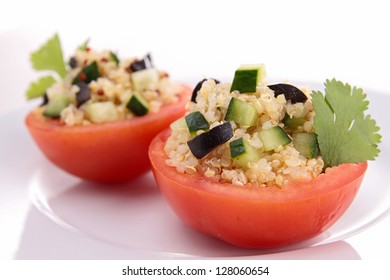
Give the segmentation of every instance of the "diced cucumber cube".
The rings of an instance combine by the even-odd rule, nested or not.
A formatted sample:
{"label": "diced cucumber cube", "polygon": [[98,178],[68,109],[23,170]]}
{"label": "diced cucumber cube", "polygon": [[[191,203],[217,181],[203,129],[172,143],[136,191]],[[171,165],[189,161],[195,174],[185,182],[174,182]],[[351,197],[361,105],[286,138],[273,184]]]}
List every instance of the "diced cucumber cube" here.
{"label": "diced cucumber cube", "polygon": [[305,122],[305,119],[294,117],[290,117],[287,113],[283,120],[283,124],[284,123],[286,127],[293,129],[295,129],[299,127],[299,126],[303,126]]}
{"label": "diced cucumber cube", "polygon": [[185,116],[186,123],[189,131],[192,134],[199,130],[205,130],[209,129],[209,124],[205,118],[199,111],[195,111]]}
{"label": "diced cucumber cube", "polygon": [[261,157],[262,152],[252,146],[245,140],[242,137],[230,142],[230,148],[231,156],[236,163],[241,167],[245,168],[248,167],[248,163],[251,162],[256,163]]}
{"label": "diced cucumber cube", "polygon": [[94,123],[102,123],[115,120],[118,119],[118,113],[116,108],[112,101],[106,101],[104,102],[92,103],[87,105],[86,108],[87,116],[90,121]]}
{"label": "diced cucumber cube", "polygon": [[131,79],[135,90],[141,92],[149,88],[155,88],[157,83],[159,79],[159,73],[157,69],[153,68],[150,68],[146,69],[134,72],[131,75]]}
{"label": "diced cucumber cube", "polygon": [[127,108],[131,111],[137,116],[142,116],[147,114],[148,112],[148,104],[144,98],[137,92],[135,92],[131,97],[128,103],[127,104]]}
{"label": "diced cucumber cube", "polygon": [[264,151],[270,151],[276,149],[280,146],[284,146],[292,141],[288,134],[280,127],[276,126],[271,128],[262,130],[259,132],[259,136],[261,140],[263,143]]}
{"label": "diced cucumber cube", "polygon": [[302,155],[309,159],[310,158],[314,158],[318,156],[319,152],[319,147],[317,137],[318,136],[314,133],[308,133],[302,132],[300,133],[296,133],[292,135],[292,139],[293,145],[298,152]]}
{"label": "diced cucumber cube", "polygon": [[256,88],[259,83],[262,82],[265,76],[265,68],[264,64],[255,64],[251,65],[242,65],[235,71],[235,75],[232,84],[231,88],[231,92],[235,91],[239,91],[241,93],[252,93],[256,92]]}
{"label": "diced cucumber cube", "polygon": [[68,96],[66,95],[56,95],[51,98],[50,99],[43,112],[43,115],[47,117],[54,118],[60,117],[61,113],[61,111],[65,108],[70,104],[70,100]]}
{"label": "diced cucumber cube", "polygon": [[79,74],[73,79],[72,84],[75,84],[79,82],[84,82],[88,84],[92,81],[96,80],[98,79],[100,75],[97,63],[98,62],[94,61],[92,63],[83,68]]}
{"label": "diced cucumber cube", "polygon": [[249,127],[255,125],[258,117],[257,111],[256,111],[255,107],[234,97],[232,97],[228,106],[227,111],[225,118],[226,121],[233,121],[241,126]]}

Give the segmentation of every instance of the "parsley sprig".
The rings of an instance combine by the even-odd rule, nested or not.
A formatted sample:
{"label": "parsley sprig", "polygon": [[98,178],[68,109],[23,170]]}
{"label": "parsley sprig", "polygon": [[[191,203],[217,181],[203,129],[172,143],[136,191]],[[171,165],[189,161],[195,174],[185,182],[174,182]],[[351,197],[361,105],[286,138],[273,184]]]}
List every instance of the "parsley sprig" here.
{"label": "parsley sprig", "polygon": [[370,116],[364,114],[368,107],[369,103],[366,99],[366,95],[362,89],[350,86],[334,79],[325,81],[325,95],[318,91],[314,91],[312,95],[312,100],[315,113],[314,122],[315,131],[318,136],[320,151],[326,167],[336,166],[343,163],[357,163],[375,159],[378,155],[380,151],[378,145],[382,139],[379,133],[379,128],[374,120]]}
{"label": "parsley sprig", "polygon": [[55,35],[50,39],[36,51],[32,53],[30,59],[33,69],[40,71],[51,71],[50,75],[45,76],[40,78],[35,82],[31,83],[29,87],[26,92],[27,99],[31,99],[39,97],[44,95],[46,90],[54,83],[57,81],[56,73],[62,80],[66,76],[67,72],[63,56],[60,40],[57,34],[53,34]]}

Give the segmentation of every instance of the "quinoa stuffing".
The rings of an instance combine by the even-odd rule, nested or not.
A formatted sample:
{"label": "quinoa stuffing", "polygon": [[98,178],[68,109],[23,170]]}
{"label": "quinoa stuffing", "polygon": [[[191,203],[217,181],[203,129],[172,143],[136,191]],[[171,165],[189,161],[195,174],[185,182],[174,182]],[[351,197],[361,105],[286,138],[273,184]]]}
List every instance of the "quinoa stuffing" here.
{"label": "quinoa stuffing", "polygon": [[[323,172],[324,163],[318,149],[318,144],[313,123],[315,115],[311,98],[311,90],[307,88],[300,89],[288,84],[269,85],[264,79],[264,65],[242,66],[237,70],[233,83],[225,82],[219,82],[213,79],[202,80],[198,86],[199,91],[194,91],[193,102],[189,102],[189,113],[171,125],[171,134],[166,143],[164,149],[167,156],[166,164],[176,168],[177,172],[191,174],[198,172],[206,177],[221,183],[225,182],[240,186],[249,185],[262,187],[277,186],[281,187],[293,181],[302,180],[311,180]],[[199,154],[197,149],[201,150],[205,147],[195,147],[196,138],[208,134],[204,143],[212,143],[213,129],[227,123],[231,132],[227,130],[227,141],[218,142],[207,152]],[[247,68],[257,71],[254,85],[251,89],[245,88],[250,82],[241,83],[240,72],[249,72]],[[195,127],[201,123],[199,130]],[[219,135],[214,139],[220,139]]]}
{"label": "quinoa stuffing", "polygon": [[[43,96],[44,102],[36,111],[50,118],[57,118],[67,126],[86,125],[93,123],[101,123],[123,119],[127,119],[148,114],[158,113],[162,105],[177,102],[182,89],[180,85],[171,81],[167,72],[161,71],[154,67],[150,54],[141,59],[136,57],[120,60],[116,54],[109,50],[97,50],[90,48],[87,41],[76,50],[67,63],[63,63],[62,52],[57,34],[31,56],[33,67],[37,70],[53,70],[61,77],[48,76],[41,78],[38,82],[31,84],[27,92],[27,99]],[[46,56],[52,57],[50,62],[44,62]],[[60,50],[60,59],[54,52]],[[44,67],[39,66],[44,63]]]}

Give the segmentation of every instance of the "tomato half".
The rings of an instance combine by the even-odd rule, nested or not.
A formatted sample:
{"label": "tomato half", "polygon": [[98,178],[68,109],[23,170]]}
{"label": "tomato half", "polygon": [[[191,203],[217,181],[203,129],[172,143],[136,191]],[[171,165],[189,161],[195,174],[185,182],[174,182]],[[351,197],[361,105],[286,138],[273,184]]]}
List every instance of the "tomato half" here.
{"label": "tomato half", "polygon": [[130,180],[140,175],[150,169],[150,163],[148,157],[148,147],[154,136],[168,127],[175,120],[183,116],[186,110],[186,104],[190,98],[191,90],[188,86],[183,86],[183,90],[177,103],[162,106],[160,112],[130,119],[85,126],[64,126],[59,120],[47,118],[31,111],[27,116],[25,122],[31,135],[41,150],[47,158],[59,167],[73,175],[89,180],[105,183],[122,182]]}
{"label": "tomato half", "polygon": [[274,187],[261,188],[248,186],[242,187],[226,183],[218,183],[198,174],[191,175],[178,173],[175,168],[167,166],[164,161],[168,158],[163,151],[164,144],[170,132],[165,130],[152,141],[149,151],[153,172],[162,193],[176,214],[188,225],[198,231],[218,238],[236,246],[250,248],[271,248],[296,243],[314,237],[329,228],[347,209],[356,195],[367,168],[367,163],[355,164],[344,164],[327,170],[327,172],[310,181],[292,183],[282,188]]}

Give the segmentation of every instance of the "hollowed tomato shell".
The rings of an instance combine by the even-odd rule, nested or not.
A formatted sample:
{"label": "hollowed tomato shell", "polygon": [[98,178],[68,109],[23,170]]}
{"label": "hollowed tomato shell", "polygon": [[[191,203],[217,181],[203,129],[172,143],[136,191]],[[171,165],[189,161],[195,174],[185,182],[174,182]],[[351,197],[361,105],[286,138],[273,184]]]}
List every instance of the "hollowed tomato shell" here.
{"label": "hollowed tomato shell", "polygon": [[248,248],[273,248],[296,243],[314,237],[323,232],[336,222],[351,204],[361,184],[367,167],[367,163],[351,164],[343,164],[339,166],[327,169],[325,173],[310,181],[292,183],[282,188],[270,187],[237,186],[226,183],[218,183],[197,173],[191,175],[178,173],[175,168],[167,166],[165,162],[167,158],[163,148],[170,131],[164,131],[154,138],[150,146],[149,155],[152,165],[154,176],[163,195],[177,216],[193,229],[208,235],[213,236],[236,246]]}
{"label": "hollowed tomato shell", "polygon": [[148,157],[148,147],[154,136],[168,127],[171,123],[185,114],[186,110],[186,104],[190,98],[191,90],[188,86],[183,86],[183,90],[177,103],[162,106],[158,113],[137,117],[99,124],[94,124],[83,126],[64,126],[59,120],[47,118],[32,111],[25,117],[25,123],[32,137],[40,149],[50,161],[67,172],[81,178],[102,183],[112,183],[129,181],[149,170],[150,164]]}

